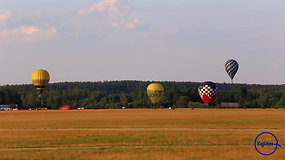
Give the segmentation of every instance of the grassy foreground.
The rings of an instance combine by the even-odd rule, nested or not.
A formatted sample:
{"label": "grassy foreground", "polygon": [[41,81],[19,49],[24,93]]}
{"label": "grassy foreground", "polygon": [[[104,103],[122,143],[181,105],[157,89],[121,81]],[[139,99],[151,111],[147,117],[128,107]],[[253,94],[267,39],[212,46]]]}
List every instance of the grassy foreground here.
{"label": "grassy foreground", "polygon": [[[0,160],[5,159],[34,160],[38,159],[43,160],[55,159],[60,160],[85,160],[89,159],[108,160],[186,160],[206,159],[217,160],[223,159],[227,160],[254,159],[285,159],[285,110],[277,110],[273,109],[267,110],[256,109],[252,110],[214,110],[200,109],[192,110],[188,109],[166,110],[154,110],[139,109],[135,110],[92,110],[70,111],[4,111],[0,112]],[[276,135],[282,147],[278,149],[276,153],[270,156],[261,156],[255,150],[253,145],[255,137],[263,131],[270,131]]]}

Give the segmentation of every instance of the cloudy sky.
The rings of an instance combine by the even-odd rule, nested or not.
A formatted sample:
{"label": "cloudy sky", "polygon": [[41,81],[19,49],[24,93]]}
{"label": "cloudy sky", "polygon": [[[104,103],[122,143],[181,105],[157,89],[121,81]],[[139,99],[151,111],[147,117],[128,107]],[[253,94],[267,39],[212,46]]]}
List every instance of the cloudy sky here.
{"label": "cloudy sky", "polygon": [[132,80],[152,80],[201,81],[210,80],[216,82],[229,82],[229,78],[224,69],[224,62],[234,57],[239,63],[240,67],[234,82],[242,83],[285,84],[285,0],[279,0],[194,0],[76,0],[0,0],[0,85],[11,84],[23,84],[30,83],[30,75],[34,69],[45,69],[49,71],[51,76],[51,82],[72,81]]}

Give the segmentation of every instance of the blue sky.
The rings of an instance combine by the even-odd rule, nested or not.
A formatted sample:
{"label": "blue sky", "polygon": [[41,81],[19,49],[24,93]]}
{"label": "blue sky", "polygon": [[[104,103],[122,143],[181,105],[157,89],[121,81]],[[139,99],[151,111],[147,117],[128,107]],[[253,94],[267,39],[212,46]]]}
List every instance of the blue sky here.
{"label": "blue sky", "polygon": [[0,70],[0,85],[11,84],[23,84],[30,83],[30,76],[33,70],[41,68],[48,70],[51,76],[51,82],[72,81],[132,80],[204,81],[209,80],[216,82],[230,82],[229,78],[224,69],[224,63],[229,59],[234,58],[239,62],[240,68],[235,78],[235,82],[242,83],[283,84],[285,79],[285,28],[285,1],[279,0],[241,0],[237,1],[229,0],[178,0],[174,1],[166,0],[72,0],[68,1],[64,0],[0,0],[0,53],[1,57]]}

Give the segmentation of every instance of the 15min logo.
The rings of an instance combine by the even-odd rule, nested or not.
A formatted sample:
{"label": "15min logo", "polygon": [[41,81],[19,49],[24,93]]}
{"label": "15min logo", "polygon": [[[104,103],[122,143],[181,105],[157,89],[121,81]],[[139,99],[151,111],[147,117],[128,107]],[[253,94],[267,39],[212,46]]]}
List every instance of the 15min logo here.
{"label": "15min logo", "polygon": [[257,152],[262,155],[267,156],[271,155],[277,151],[278,147],[282,147],[281,146],[278,141],[278,140],[274,134],[269,132],[262,132],[255,138],[254,145]]}

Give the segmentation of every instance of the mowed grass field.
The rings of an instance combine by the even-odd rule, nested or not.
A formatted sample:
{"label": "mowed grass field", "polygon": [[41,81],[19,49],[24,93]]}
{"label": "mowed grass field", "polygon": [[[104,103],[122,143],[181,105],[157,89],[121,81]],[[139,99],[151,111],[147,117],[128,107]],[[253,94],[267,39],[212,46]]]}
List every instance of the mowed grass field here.
{"label": "mowed grass field", "polygon": [[[261,159],[285,159],[285,109],[242,109],[238,110],[214,109],[178,109],[174,110],[160,109],[156,110],[146,109],[128,109],[124,110],[84,110],[62,111],[0,111],[0,159],[37,160],[87,160],[91,159],[100,160],[197,160],[235,160],[246,159],[250,160]],[[262,156],[256,152],[253,145],[255,137],[260,133],[265,131],[270,131],[276,135],[282,147],[278,149],[276,153],[270,156]]]}

